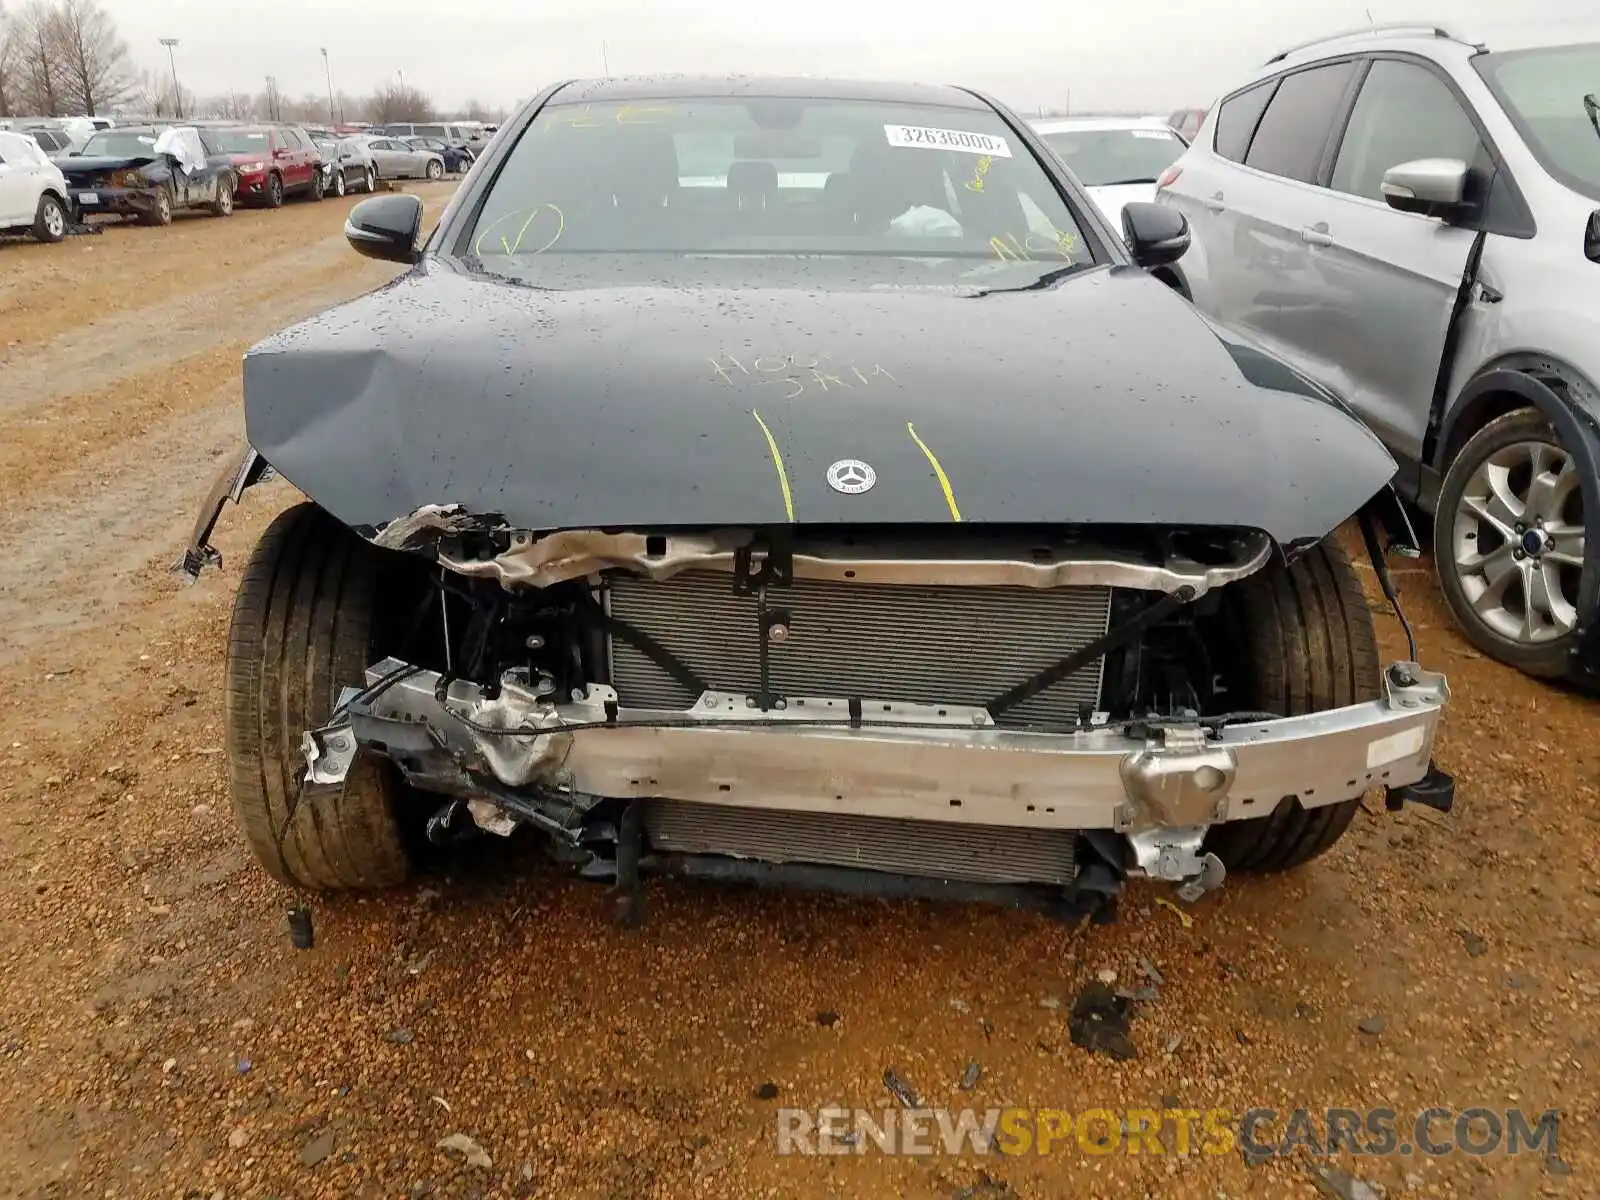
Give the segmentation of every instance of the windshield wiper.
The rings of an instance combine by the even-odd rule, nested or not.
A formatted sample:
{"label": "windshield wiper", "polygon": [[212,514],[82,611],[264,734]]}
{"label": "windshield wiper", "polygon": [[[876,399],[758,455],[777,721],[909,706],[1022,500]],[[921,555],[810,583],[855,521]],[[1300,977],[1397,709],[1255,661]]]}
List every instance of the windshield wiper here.
{"label": "windshield wiper", "polygon": [[1593,92],[1583,97],[1583,103],[1587,116],[1597,135],[1600,136],[1600,101]]}
{"label": "windshield wiper", "polygon": [[1044,273],[1037,279],[1029,284],[1000,288],[982,288],[970,294],[967,298],[981,298],[992,294],[1022,292],[1045,289],[1062,278],[1081,269],[1090,264],[1070,264]]}
{"label": "windshield wiper", "polygon": [[1158,181],[1156,177],[1143,177],[1117,180],[1091,185],[1102,187],[1123,186],[1127,186],[1139,184],[1152,184]]}

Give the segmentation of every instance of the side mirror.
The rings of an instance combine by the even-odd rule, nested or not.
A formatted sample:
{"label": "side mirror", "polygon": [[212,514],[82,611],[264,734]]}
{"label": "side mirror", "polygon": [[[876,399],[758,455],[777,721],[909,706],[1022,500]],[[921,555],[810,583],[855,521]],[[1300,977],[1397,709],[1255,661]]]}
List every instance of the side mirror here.
{"label": "side mirror", "polygon": [[1379,187],[1388,205],[1399,211],[1444,218],[1454,215],[1466,204],[1466,192],[1470,174],[1468,164],[1458,159],[1418,159],[1399,164],[1386,170]]}
{"label": "side mirror", "polygon": [[420,261],[419,243],[423,208],[421,200],[415,195],[403,193],[377,196],[363,201],[352,208],[347,218],[344,231],[348,242],[357,252],[367,257],[410,265]]}
{"label": "side mirror", "polygon": [[1189,249],[1191,237],[1188,223],[1183,214],[1169,207],[1149,202],[1130,202],[1123,208],[1122,219],[1124,237],[1135,264],[1145,269],[1173,263],[1182,257]]}

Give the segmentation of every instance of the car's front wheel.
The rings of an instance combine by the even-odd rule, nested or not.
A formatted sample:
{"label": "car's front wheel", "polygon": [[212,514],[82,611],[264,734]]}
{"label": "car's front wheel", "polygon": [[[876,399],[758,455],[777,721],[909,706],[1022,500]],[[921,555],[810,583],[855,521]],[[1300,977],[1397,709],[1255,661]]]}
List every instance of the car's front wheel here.
{"label": "car's front wheel", "polygon": [[[1230,707],[1286,717],[1298,716],[1376,699],[1381,690],[1381,670],[1372,616],[1344,549],[1331,536],[1286,567],[1276,562],[1225,590],[1224,603],[1234,659]],[[1267,815],[1212,826],[1205,847],[1218,855],[1230,871],[1279,872],[1299,866],[1326,852],[1348,830],[1361,798],[1308,808],[1296,797],[1286,797]]]}
{"label": "car's front wheel", "polygon": [[347,189],[344,172],[342,167],[335,172],[333,178],[333,190],[335,197],[340,198],[344,197]]}
{"label": "car's front wheel", "polygon": [[323,890],[380,888],[397,884],[407,877],[411,865],[395,806],[402,787],[390,763],[360,752],[341,785],[305,784],[301,734],[327,720],[344,686],[361,686],[376,649],[382,554],[312,504],[301,504],[282,513],[266,530],[252,555],[234,604],[227,657],[225,726],[233,810],[249,848],[272,877],[292,886]]}
{"label": "car's front wheel", "polygon": [[32,229],[33,236],[38,241],[44,243],[58,243],[66,237],[67,223],[65,208],[56,196],[46,193],[39,200]]}
{"label": "car's front wheel", "polygon": [[275,173],[268,176],[266,188],[266,203],[269,208],[281,208],[284,202],[284,186],[281,176]]}
{"label": "car's front wheel", "polygon": [[310,201],[320,201],[324,198],[326,191],[326,180],[320,168],[313,171],[308,194]]}
{"label": "car's front wheel", "polygon": [[145,218],[146,223],[153,226],[169,226],[173,220],[174,206],[173,196],[169,189],[163,186],[157,192],[151,207]]}
{"label": "car's front wheel", "polygon": [[1488,423],[1466,443],[1450,464],[1441,487],[1434,525],[1434,554],[1442,592],[1467,638],[1483,653],[1536,677],[1558,677],[1565,673],[1579,617],[1579,587],[1585,552],[1585,515],[1576,465],[1543,415],[1531,408],[1511,412]]}

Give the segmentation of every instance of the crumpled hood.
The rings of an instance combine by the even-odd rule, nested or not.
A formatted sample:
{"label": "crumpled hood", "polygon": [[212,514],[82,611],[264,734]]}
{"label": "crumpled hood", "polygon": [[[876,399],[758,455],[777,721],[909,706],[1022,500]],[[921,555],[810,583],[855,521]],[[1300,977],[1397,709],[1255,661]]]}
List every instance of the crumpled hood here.
{"label": "crumpled hood", "polygon": [[152,155],[121,157],[94,157],[74,156],[58,160],[58,164],[68,176],[96,174],[110,171],[138,169],[149,165],[162,156]]}
{"label": "crumpled hood", "polygon": [[[528,529],[838,523],[980,522],[1195,525],[1261,528],[1285,544],[1326,534],[1390,480],[1396,466],[1379,441],[1345,411],[1273,359],[1223,338],[1179,296],[1135,269],[1097,270],[1037,290],[981,295],[930,287],[596,286],[563,292],[517,285],[431,261],[391,285],[283,332],[253,348],[243,366],[249,440],[282,475],[350,526],[374,529],[427,505],[454,505]],[[860,459],[877,476],[871,489],[848,494],[829,485],[830,465]]]}

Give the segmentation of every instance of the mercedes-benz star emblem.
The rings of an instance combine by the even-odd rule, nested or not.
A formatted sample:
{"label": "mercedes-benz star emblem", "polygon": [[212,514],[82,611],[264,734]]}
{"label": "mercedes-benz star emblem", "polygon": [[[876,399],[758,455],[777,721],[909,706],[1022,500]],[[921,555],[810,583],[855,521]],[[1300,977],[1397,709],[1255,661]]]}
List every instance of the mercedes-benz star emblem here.
{"label": "mercedes-benz star emblem", "polygon": [[876,473],[870,465],[860,460],[848,459],[835,462],[827,469],[827,479],[830,486],[837,492],[853,495],[863,493],[871,489],[876,483]]}

